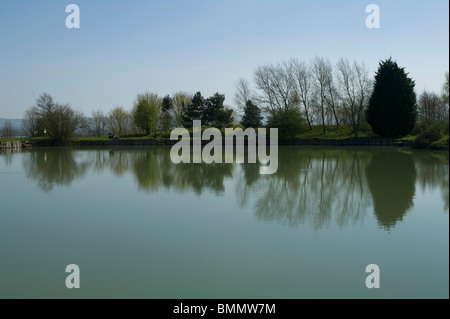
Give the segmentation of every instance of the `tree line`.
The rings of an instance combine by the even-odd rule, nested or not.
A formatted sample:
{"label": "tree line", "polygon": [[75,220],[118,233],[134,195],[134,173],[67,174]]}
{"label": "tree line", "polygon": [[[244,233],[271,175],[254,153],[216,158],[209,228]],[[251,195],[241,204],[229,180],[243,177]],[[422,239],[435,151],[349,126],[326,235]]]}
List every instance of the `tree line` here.
{"label": "tree line", "polygon": [[369,76],[369,72],[364,64],[341,59],[333,66],[329,60],[316,56],[312,61],[308,62],[292,59],[286,62],[258,66],[254,74],[254,82],[255,90],[251,91],[249,82],[242,78],[237,84],[235,102],[238,107],[245,115],[248,111],[247,102],[251,101],[259,105],[267,116],[269,122],[276,122],[281,118],[291,119],[292,117],[303,120],[310,131],[313,125],[321,125],[325,135],[327,124],[334,124],[338,129],[341,124],[352,125],[356,137],[361,126],[364,122],[364,111],[367,106],[372,90],[372,80]]}
{"label": "tree line", "polygon": [[[237,82],[234,100],[236,111],[225,105],[225,95],[217,93],[205,99],[200,92],[193,94],[179,92],[162,97],[155,93],[149,92],[138,94],[130,111],[119,105],[106,114],[100,110],[93,111],[88,117],[73,109],[70,105],[56,102],[48,93],[41,94],[36,100],[35,104],[25,111],[23,122],[23,129],[26,135],[32,137],[45,136],[56,141],[63,143],[78,135],[103,137],[111,133],[121,136],[134,135],[151,136],[157,131],[163,131],[166,136],[172,127],[192,127],[193,120],[201,120],[204,126],[224,127],[239,123],[244,127],[277,127],[281,138],[293,138],[304,131],[311,130],[313,126],[320,126],[322,133],[326,134],[328,125],[332,125],[337,130],[344,125],[352,128],[353,135],[357,137],[363,128],[371,130],[380,136],[394,137],[407,135],[415,129],[426,127],[435,123],[444,123],[448,127],[449,114],[448,85],[449,79],[447,73],[441,94],[424,90],[417,99],[414,89],[415,83],[406,71],[390,58],[380,62],[379,67],[373,79],[364,64],[341,58],[334,65],[327,59],[317,56],[309,62],[293,59],[281,63],[258,66],[254,73],[252,87],[248,81],[242,79]],[[10,133],[11,129],[9,125],[3,129]]]}
{"label": "tree line", "polygon": [[100,110],[93,111],[88,117],[79,112],[73,110],[69,104],[63,104],[56,102],[50,94],[44,93],[37,98],[35,104],[26,110],[22,124],[25,134],[30,137],[47,137],[57,142],[64,143],[76,136],[84,136],[103,137],[111,133],[119,136],[136,135],[153,135],[158,129],[168,136],[168,130],[174,127],[192,127],[193,120],[200,118],[205,126],[223,127],[233,124],[235,115],[232,109],[224,105],[225,95],[217,93],[207,99],[199,92],[193,95],[183,92],[178,92],[170,96],[161,97],[154,93],[147,92],[142,94],[138,94],[130,111],[121,106],[116,106],[107,114]]}
{"label": "tree line", "polygon": [[[369,71],[364,64],[341,58],[334,64],[324,58],[317,56],[309,62],[293,59],[281,63],[258,66],[253,77],[253,89],[248,81],[244,79],[239,80],[236,86],[235,103],[245,120],[242,124],[261,125],[259,120],[252,121],[247,119],[258,119],[261,112],[265,114],[268,124],[283,126],[294,136],[304,130],[312,130],[312,125],[320,125],[324,135],[328,125],[334,125],[337,131],[341,125],[350,125],[356,138],[362,127],[370,127],[377,135],[393,137],[407,135],[419,124],[423,126],[438,122],[448,122],[449,117],[448,86],[448,72],[441,94],[425,91],[416,99],[414,88],[415,84],[406,71],[390,58],[381,62],[374,78],[370,76]],[[292,125],[303,121],[303,125]],[[257,104],[261,111],[255,110]]]}

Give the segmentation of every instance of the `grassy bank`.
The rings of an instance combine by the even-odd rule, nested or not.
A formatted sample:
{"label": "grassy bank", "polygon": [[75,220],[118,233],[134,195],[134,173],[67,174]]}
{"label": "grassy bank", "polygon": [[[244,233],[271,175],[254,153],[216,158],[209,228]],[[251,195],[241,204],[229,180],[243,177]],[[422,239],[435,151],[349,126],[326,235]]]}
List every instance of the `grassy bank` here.
{"label": "grassy bank", "polygon": [[[323,128],[320,124],[315,126],[312,126],[311,130],[307,130],[302,133],[297,135],[296,138],[303,139],[341,139],[354,138],[353,130],[351,126],[347,125],[341,125],[338,127],[335,125],[325,125],[325,135],[323,132]],[[362,130],[358,133],[358,137],[379,137],[369,129]]]}
{"label": "grassy bank", "polygon": [[29,139],[19,138],[0,138],[0,142],[4,142],[17,141],[25,141]]}
{"label": "grassy bank", "polygon": [[[338,127],[335,125],[326,125],[326,132],[324,135],[322,126],[318,125],[314,126],[313,125],[311,130],[307,130],[300,134],[296,135],[295,139],[302,139],[307,140],[314,139],[341,140],[354,138],[353,130],[351,126],[347,125],[341,125]],[[171,131],[157,131],[153,134],[149,135],[135,135],[137,134],[123,136],[118,139],[123,140],[149,140],[147,139],[162,140],[169,139]],[[82,141],[106,141],[110,139],[107,136],[103,137],[91,137],[77,137],[72,139],[70,144],[76,144]],[[28,139],[24,138],[0,138],[0,142],[11,141],[28,141],[37,143],[41,142],[50,141],[46,138],[42,137]],[[358,133],[358,138],[372,138],[376,139],[380,137],[373,133],[370,128],[364,128]],[[445,148],[449,135],[447,134],[442,134],[442,138],[432,143],[433,148]],[[403,137],[399,137],[398,140],[413,141],[417,138],[418,134],[416,135],[410,135]],[[188,128],[189,131],[192,139],[192,128]],[[239,125],[237,125],[232,128],[240,127],[243,128]],[[202,131],[206,129],[207,127],[202,127]],[[221,131],[224,136],[224,128]]]}

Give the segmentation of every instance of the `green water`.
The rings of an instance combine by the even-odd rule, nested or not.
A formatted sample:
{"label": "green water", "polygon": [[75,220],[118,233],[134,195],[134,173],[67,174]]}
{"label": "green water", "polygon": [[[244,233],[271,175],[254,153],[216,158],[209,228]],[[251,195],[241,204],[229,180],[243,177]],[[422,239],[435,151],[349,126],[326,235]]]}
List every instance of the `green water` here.
{"label": "green water", "polygon": [[[171,164],[168,148],[124,148],[113,149],[37,149],[25,152],[0,153],[0,298],[352,298],[449,298],[449,152],[434,152],[392,148],[354,148],[280,147],[278,172],[273,175],[259,175],[259,164]],[[78,264],[81,274],[81,289],[67,289],[65,267],[70,264]],[[365,284],[369,263],[380,267],[380,289],[368,289]]]}

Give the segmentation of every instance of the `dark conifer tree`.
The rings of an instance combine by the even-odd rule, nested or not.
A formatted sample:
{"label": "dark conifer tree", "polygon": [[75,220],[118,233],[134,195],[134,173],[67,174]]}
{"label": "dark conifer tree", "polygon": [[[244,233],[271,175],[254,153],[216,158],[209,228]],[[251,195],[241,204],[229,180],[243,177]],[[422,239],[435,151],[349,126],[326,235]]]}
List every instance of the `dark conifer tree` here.
{"label": "dark conifer tree", "polygon": [[404,136],[411,132],[414,127],[417,118],[416,103],[416,95],[414,91],[415,82],[406,74],[404,68],[400,68],[391,58],[385,61],[381,61],[375,77],[374,87],[366,114],[367,121],[371,126],[374,132],[383,137],[389,137]]}
{"label": "dark conifer tree", "polygon": [[250,100],[249,99],[246,103],[244,110],[244,114],[242,118],[241,123],[243,126],[247,128],[247,127],[256,128],[261,126],[263,117],[261,115],[261,109]]}
{"label": "dark conifer tree", "polygon": [[185,127],[192,127],[194,119],[195,120],[202,120],[203,115],[205,107],[205,100],[201,94],[201,92],[197,92],[193,97],[191,102],[188,106],[184,115],[183,118],[185,125]]}

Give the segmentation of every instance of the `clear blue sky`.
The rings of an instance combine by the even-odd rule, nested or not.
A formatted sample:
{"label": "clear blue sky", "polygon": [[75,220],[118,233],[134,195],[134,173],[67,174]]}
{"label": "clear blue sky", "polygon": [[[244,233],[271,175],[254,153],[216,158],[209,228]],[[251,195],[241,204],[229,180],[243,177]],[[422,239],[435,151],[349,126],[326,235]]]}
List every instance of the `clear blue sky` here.
{"label": "clear blue sky", "polygon": [[[257,65],[282,61],[294,57],[308,61],[317,54],[334,62],[341,57],[365,62],[373,74],[376,70],[379,61],[392,56],[416,80],[416,92],[420,93],[424,88],[440,92],[445,73],[449,68],[449,4],[447,0],[416,1],[342,0],[291,0],[164,0],[98,0],[48,1],[0,0],[0,118],[21,118],[25,109],[34,103],[35,98],[42,92],[48,92],[59,102],[69,103],[76,109],[88,114],[93,110],[101,109],[106,112],[118,104],[130,110],[136,94],[149,91],[164,95],[181,90],[194,93],[200,90],[205,97],[217,92],[226,94],[226,104],[233,106],[235,83],[241,77],[251,80]],[[81,12],[81,29],[67,29],[65,7],[71,3],[78,4]],[[381,9],[381,29],[367,29],[365,6],[376,3]]]}

